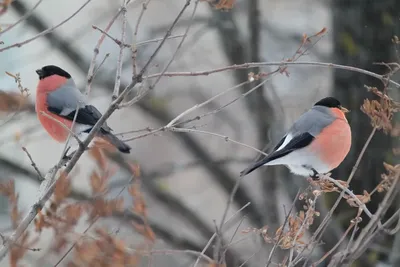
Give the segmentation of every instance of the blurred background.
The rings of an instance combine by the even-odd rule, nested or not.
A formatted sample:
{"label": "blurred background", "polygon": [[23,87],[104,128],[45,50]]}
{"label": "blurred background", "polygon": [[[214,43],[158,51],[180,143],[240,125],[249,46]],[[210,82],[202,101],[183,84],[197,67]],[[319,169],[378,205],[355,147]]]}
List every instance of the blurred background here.
{"label": "blurred background", "polygon": [[[328,62],[353,66],[382,74],[388,73],[387,67],[373,63],[399,62],[398,47],[392,41],[393,36],[400,34],[400,0],[315,1],[310,0],[237,0],[232,11],[218,10],[200,1],[188,37],[167,71],[199,71],[248,62],[279,61],[292,57],[301,43],[303,34],[312,35],[327,27],[327,33],[301,57],[300,61]],[[219,224],[239,172],[260,155],[253,150],[215,136],[187,133],[163,132],[128,142],[132,148],[129,158],[140,165],[143,191],[157,238],[156,248],[202,250],[215,231],[215,222]],[[25,211],[36,197],[39,185],[36,174],[21,146],[26,147],[43,174],[58,161],[64,146],[50,139],[39,125],[33,106],[37,81],[35,70],[45,65],[57,65],[70,72],[81,89],[85,88],[87,74],[93,52],[101,33],[93,29],[92,24],[104,30],[121,5],[120,0],[92,0],[76,16],[54,31],[30,43],[0,53],[0,90],[19,92],[14,80],[4,72],[20,73],[22,85],[30,90],[31,105],[27,110],[13,114],[1,114],[0,149],[0,179],[15,179],[20,209]],[[352,129],[353,145],[346,159],[331,176],[346,181],[372,129],[368,117],[359,109],[365,98],[375,99],[363,85],[383,87],[382,81],[354,72],[310,66],[293,66],[288,68],[289,75],[281,74],[275,75],[255,91],[218,112],[190,123],[186,127],[212,132],[269,152],[292,123],[318,100],[329,95],[337,97],[350,112],[348,118]],[[243,212],[245,217],[228,250],[226,263],[230,266],[265,266],[272,246],[255,234],[244,234],[239,232],[249,227],[261,228],[267,224],[273,233],[282,223],[299,189],[304,190],[309,184],[304,178],[291,175],[284,166],[258,169],[243,179],[228,213],[228,218],[247,203],[252,202]],[[125,140],[142,133],[135,130],[162,127],[183,111],[247,80],[249,72],[272,72],[276,67],[265,67],[260,69],[231,70],[206,76],[186,77],[163,77],[149,95],[131,107],[117,110],[107,122]],[[58,1],[44,0],[35,8],[37,1],[15,0],[0,18],[1,29],[14,23],[33,8],[32,14],[23,22],[1,36],[1,47],[23,41],[59,23],[80,8],[84,2],[80,0]],[[380,181],[384,162],[398,164],[398,158],[391,149],[399,146],[399,139],[377,130],[349,187],[357,194],[373,190]],[[143,16],[136,42],[141,42],[162,37],[183,6],[184,0],[163,1],[151,0]],[[107,37],[100,48],[97,63],[109,54],[94,81],[89,100],[103,113],[108,107],[114,83],[119,47]],[[393,236],[380,236],[360,258],[355,266],[400,266],[400,233]],[[339,241],[356,211],[344,202],[339,206],[313,254],[313,259],[318,260]],[[28,252],[24,259],[25,266],[53,266],[61,256],[51,255],[43,256],[51,244],[53,233],[45,230],[36,245],[42,252]],[[218,98],[184,118],[188,119],[216,110],[253,88],[255,84],[247,84]],[[88,175],[94,166],[90,157],[84,155],[72,180],[75,192],[90,195]],[[160,73],[168,63],[181,38],[168,39],[149,69],[148,74]],[[180,254],[154,256],[153,266],[188,266],[193,264],[193,256]],[[135,26],[144,1],[135,0],[128,6],[126,43],[133,43]],[[97,222],[113,229],[120,229],[116,234],[134,247],[137,235],[123,225],[124,217]],[[321,214],[308,231],[313,233],[338,197],[338,193],[330,193],[319,199],[316,208]],[[11,231],[7,198],[0,198],[0,225],[4,236]],[[157,42],[139,46],[137,58],[140,69],[157,47]],[[174,29],[172,35],[182,35],[191,21],[193,2]],[[127,48],[123,65],[122,88],[130,82],[132,73],[131,54]],[[131,178],[119,172],[113,179],[112,198]],[[119,17],[108,33],[119,40],[121,34],[122,18]],[[368,208],[374,213],[384,195],[374,194]],[[228,242],[239,222],[238,221],[223,234]],[[389,96],[399,100],[399,89],[389,87]],[[277,262],[282,260],[284,252],[278,249],[273,256]],[[395,201],[389,215],[400,206],[400,199]],[[87,227],[83,221],[78,230],[82,231]],[[296,208],[301,209],[303,204],[297,201]],[[205,252],[212,257],[212,247]],[[0,266],[8,266],[8,261],[3,261]]]}

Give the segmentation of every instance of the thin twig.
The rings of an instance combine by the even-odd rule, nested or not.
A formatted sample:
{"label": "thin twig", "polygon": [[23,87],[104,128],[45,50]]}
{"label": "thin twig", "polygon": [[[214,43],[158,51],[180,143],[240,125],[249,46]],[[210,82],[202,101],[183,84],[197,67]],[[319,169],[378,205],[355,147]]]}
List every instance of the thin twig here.
{"label": "thin twig", "polygon": [[132,77],[135,77],[137,74],[137,66],[136,62],[137,56],[137,36],[140,24],[145,11],[147,10],[147,7],[151,0],[148,0],[142,4],[142,8],[137,20],[134,33],[133,36],[133,42],[131,47],[132,57],[132,62],[133,72]]}
{"label": "thin twig", "polygon": [[127,0],[124,0],[122,7],[121,5],[123,19],[121,33],[121,41],[119,54],[117,62],[116,74],[115,81],[114,89],[112,94],[111,101],[113,101],[118,98],[120,88],[121,78],[123,59],[124,46],[126,35],[127,15],[126,16],[127,10]]}
{"label": "thin twig", "polygon": [[263,245],[261,245],[258,250],[258,251],[255,252],[250,256],[242,263],[238,266],[240,267],[243,267],[246,263],[258,253],[260,252],[263,247],[261,246]]}
{"label": "thin twig", "polygon": [[197,10],[198,5],[200,0],[196,0],[194,5],[193,9],[188,25],[185,30],[184,35],[178,45],[176,49],[171,58],[161,73],[161,74],[156,80],[149,88],[151,90],[153,89],[160,80],[165,72],[166,72],[174,60],[188,35],[193,23],[193,19]]}
{"label": "thin twig", "polygon": [[[149,40],[145,41],[139,42],[136,44],[136,47],[138,47],[153,43],[161,41],[164,38],[157,38]],[[180,38],[184,36],[184,34],[177,34],[179,35],[174,35],[170,36],[167,38],[168,40],[173,39]]]}
{"label": "thin twig", "polygon": [[[144,66],[139,74],[134,76],[133,79],[137,80],[137,83],[142,83],[144,74],[147,70],[149,66],[152,62],[169,36],[171,36],[172,30],[174,28],[186,9],[190,5],[191,1],[192,0],[186,0],[185,4],[175,19],[170,27],[167,31],[163,39],[158,46],[147,62]],[[133,104],[140,100],[146,95],[149,90],[148,89],[144,92],[139,92],[134,98],[129,101],[129,105]],[[121,104],[119,108],[122,107]],[[145,80],[148,78],[144,78]],[[134,87],[130,88],[131,89]]]}
{"label": "thin twig", "polygon": [[94,73],[97,56],[98,56],[100,48],[104,40],[107,33],[116,20],[122,12],[122,8],[119,8],[118,12],[116,13],[107,26],[104,31],[101,32],[103,33],[100,37],[94,49],[94,51],[92,59],[89,68],[87,76],[87,84],[85,94],[89,95],[94,77]]}
{"label": "thin twig", "polygon": [[20,18],[18,21],[10,25],[5,29],[1,31],[0,32],[0,36],[7,32],[8,31],[12,29],[20,23],[28,18],[33,12],[41,3],[44,0],[39,0],[31,9],[22,16]]}
{"label": "thin twig", "polygon": [[38,179],[40,182],[44,180],[44,178],[37,166],[35,162],[34,162],[32,157],[26,148],[27,147],[22,146],[22,150],[25,152],[29,159],[31,163],[31,165],[35,170],[38,175]]}
{"label": "thin twig", "polygon": [[351,223],[335,246],[330,250],[320,259],[314,263],[313,262],[312,266],[316,266],[320,264],[322,262],[330,255],[334,252],[344,240],[347,236],[350,231],[355,225],[355,223]]}
{"label": "thin twig", "polygon": [[[357,256],[364,250],[369,243],[365,242],[367,237],[373,233],[373,228],[379,226],[380,220],[380,218],[383,213],[390,205],[394,198],[392,197],[400,177],[400,172],[398,172],[392,184],[374,215],[369,222],[362,230],[356,241],[355,241],[349,257],[350,258],[350,262],[354,261]],[[385,229],[384,225],[380,225],[377,231]],[[389,202],[390,197],[393,199]]]}
{"label": "thin twig", "polygon": [[372,213],[369,211],[365,204],[366,203],[361,202],[361,200],[355,196],[355,194],[351,191],[336,180],[328,176],[322,175],[320,175],[320,178],[323,179],[327,180],[333,183],[338,187],[344,192],[347,193],[359,206],[371,219],[373,217]]}
{"label": "thin twig", "polygon": [[81,7],[70,16],[58,24],[40,33],[33,37],[21,42],[17,43],[1,48],[0,47],[0,52],[2,52],[15,47],[19,47],[18,48],[35,40],[53,31],[67,22],[79,13],[91,0],[87,0]]}
{"label": "thin twig", "polygon": [[[190,4],[191,2],[191,0],[186,0],[186,2],[184,6],[181,10],[176,18],[170,27],[167,31],[163,39],[150,58],[144,66],[142,70],[145,70],[147,70],[148,66],[152,63],[153,59],[154,59],[169,36],[171,36],[172,30],[175,26],[183,14],[184,12]],[[145,72],[141,71],[141,73],[139,73],[140,78],[139,81],[140,82],[144,73]]]}
{"label": "thin twig", "polygon": [[121,47],[122,46],[126,48],[130,48],[131,46],[130,44],[124,43],[116,38],[115,38],[108,33],[97,26],[93,25],[92,24],[92,28],[101,32],[102,33],[117,44],[117,45]]}
{"label": "thin twig", "polygon": [[193,256],[198,256],[206,260],[208,263],[213,264],[214,262],[215,261],[206,255],[200,253],[202,252],[191,250],[153,250],[149,251],[133,249],[128,249],[134,252],[135,252],[145,256],[153,255],[157,254],[158,255],[180,254],[180,253],[184,254],[195,255]]}
{"label": "thin twig", "polygon": [[[72,127],[70,128],[65,125],[65,124],[44,112],[42,111],[41,110],[41,114],[52,120],[61,126],[66,130],[67,130],[72,137],[74,137],[79,145],[79,146],[83,146],[83,144],[81,140],[79,138],[72,130],[73,129]],[[77,116],[78,112],[75,112],[75,116]],[[68,140],[67,138],[66,144],[68,144]]]}
{"label": "thin twig", "polygon": [[[294,248],[295,248],[298,236],[302,233],[304,228],[309,220],[310,216],[314,216],[314,214],[308,213],[306,213],[306,216],[303,221],[300,227],[296,233],[294,237],[292,242],[291,247],[289,254],[289,260],[288,267],[295,266],[293,263]],[[311,205],[311,209],[315,210],[315,206],[318,196],[317,194],[316,194],[313,199]],[[279,243],[279,238],[278,241]]]}
{"label": "thin twig", "polygon": [[[214,233],[207,243],[203,250],[201,252],[193,266],[193,267],[197,267],[199,263],[202,256],[205,255],[205,251],[211,246],[211,244],[216,237],[217,237],[217,233]],[[232,215],[225,223],[226,224],[230,222],[233,218],[251,204],[249,201],[247,204],[246,204]]]}
{"label": "thin twig", "polygon": [[110,55],[108,52],[104,57],[103,60],[102,60],[97,68],[95,68],[94,72],[92,78],[93,76],[93,80],[95,78],[98,72],[105,62]]}
{"label": "thin twig", "polygon": [[283,230],[285,227],[291,214],[296,202],[297,201],[300,194],[300,189],[299,189],[291,205],[290,209],[288,213],[285,217],[285,219],[282,226],[282,231],[280,231],[278,238],[277,237],[278,242],[275,242],[274,245],[269,254],[268,260],[266,265],[265,266],[265,267],[269,267],[270,263],[271,265],[273,255],[283,234],[284,231]]}
{"label": "thin twig", "polygon": [[166,126],[167,128],[172,126],[180,119],[186,115],[204,106],[218,98],[223,95],[227,94],[227,93],[236,89],[250,82],[246,81],[239,84],[229,88],[218,94],[214,96],[199,104],[197,104],[190,108],[186,110],[177,116],[169,122]]}
{"label": "thin twig", "polygon": [[[351,237],[350,235],[350,240],[349,240],[345,250],[344,250],[343,254],[342,258],[343,257],[349,253],[349,251],[353,245],[353,242],[355,238],[355,235],[359,228],[358,225],[360,221],[360,220],[356,218],[355,221],[354,227],[352,233]],[[359,216],[358,214],[357,218]]]}
{"label": "thin twig", "polygon": [[[208,116],[213,115],[221,111],[234,103],[250,94],[256,90],[262,87],[269,79],[265,79],[260,83],[255,86],[245,93],[235,98],[227,103],[216,109],[206,113],[187,120],[181,122],[176,124],[175,126],[183,124],[186,124],[193,121],[199,120],[203,118]],[[250,81],[248,81],[244,84],[250,83]]]}
{"label": "thin twig", "polygon": [[[243,177],[238,177],[234,187],[232,190],[227,203],[219,226],[219,231],[221,232],[221,236],[223,232],[223,227],[225,224],[224,222],[229,210],[229,209],[233,202],[234,197],[238,188],[239,188],[240,182],[241,181]],[[222,241],[222,236],[219,238],[218,234],[217,237],[215,248],[216,247],[220,246],[220,245]],[[219,261],[218,262],[219,264]]]}
{"label": "thin twig", "polygon": [[173,132],[195,133],[205,134],[208,135],[218,137],[225,140],[227,142],[231,142],[235,144],[237,144],[241,146],[246,147],[255,151],[266,156],[269,155],[264,152],[254,147],[238,141],[234,140],[227,136],[222,135],[215,133],[201,130],[184,128],[172,127],[167,128],[167,129]]}
{"label": "thin twig", "polygon": [[[302,61],[290,62],[285,61],[281,62],[254,62],[235,65],[228,66],[205,71],[185,72],[169,72],[152,74],[147,76],[146,78],[155,78],[161,75],[170,77],[189,76],[207,76],[211,74],[227,71],[229,70],[246,69],[263,66],[279,66],[282,68],[286,66],[307,66],[322,67],[340,69],[356,72],[376,78],[380,80],[385,80],[387,79],[385,75],[382,75],[369,71],[355,67],[344,65],[329,63],[320,62]],[[388,82],[397,87],[400,87],[400,84],[394,81],[389,79]]]}

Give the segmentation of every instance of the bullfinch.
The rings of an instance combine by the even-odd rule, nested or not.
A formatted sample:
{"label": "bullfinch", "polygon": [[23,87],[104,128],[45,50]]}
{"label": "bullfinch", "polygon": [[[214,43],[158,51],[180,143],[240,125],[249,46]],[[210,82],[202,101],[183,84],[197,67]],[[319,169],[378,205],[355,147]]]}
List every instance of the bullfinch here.
{"label": "bullfinch", "polygon": [[[91,105],[87,104],[86,97],[80,92],[70,74],[59,67],[52,65],[47,65],[35,71],[39,77],[36,94],[36,103],[35,107],[39,121],[51,137],[58,142],[65,143],[71,131],[81,140],[86,137],[93,127],[101,117],[102,115],[97,108]],[[112,130],[105,122],[97,134],[96,138],[101,138],[116,147],[121,152],[126,153],[130,153],[130,147],[111,133]],[[77,109],[78,111],[73,129],[71,128]],[[75,138],[71,138],[72,143]]]}
{"label": "bullfinch", "polygon": [[351,147],[351,130],[345,115],[348,111],[338,100],[332,97],[326,97],[315,103],[313,107],[302,115],[291,127],[288,131],[273,149],[269,155],[258,161],[252,164],[241,172],[239,176],[244,176],[262,166],[277,165],[286,165],[292,173],[307,177],[318,178],[318,174],[324,174],[337,167],[344,159],[347,155]]}

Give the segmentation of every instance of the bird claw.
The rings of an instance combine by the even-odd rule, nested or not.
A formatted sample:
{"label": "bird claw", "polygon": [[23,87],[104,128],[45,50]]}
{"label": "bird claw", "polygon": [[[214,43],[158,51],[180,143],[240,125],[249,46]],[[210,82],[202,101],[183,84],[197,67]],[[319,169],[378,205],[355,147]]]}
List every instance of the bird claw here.
{"label": "bird claw", "polygon": [[68,153],[71,147],[68,147],[65,151],[63,156],[62,159],[63,161],[67,162],[72,159],[72,157],[74,153],[73,151],[69,156]]}
{"label": "bird claw", "polygon": [[314,181],[319,180],[320,176],[319,178],[319,173],[313,168],[311,168],[311,169],[313,173],[313,174],[309,176],[314,180]]}

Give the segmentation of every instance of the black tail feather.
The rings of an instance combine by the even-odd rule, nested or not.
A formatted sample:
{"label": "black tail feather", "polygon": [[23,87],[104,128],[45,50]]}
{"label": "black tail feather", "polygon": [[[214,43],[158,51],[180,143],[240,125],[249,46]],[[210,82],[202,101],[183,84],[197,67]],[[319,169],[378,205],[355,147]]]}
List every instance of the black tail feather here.
{"label": "black tail feather", "polygon": [[269,158],[265,158],[259,161],[254,163],[242,171],[240,173],[240,177],[244,176],[252,172],[258,168],[262,166],[268,162],[269,160],[270,162]]}
{"label": "black tail feather", "polygon": [[114,135],[112,133],[104,131],[101,131],[102,135],[102,137],[116,147],[120,152],[125,153],[130,153],[131,147],[129,146]]}

